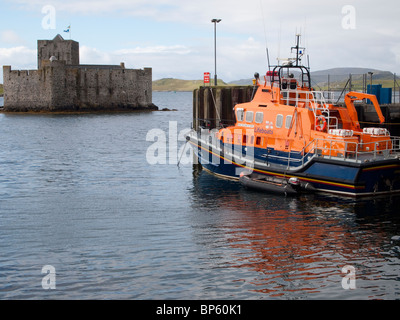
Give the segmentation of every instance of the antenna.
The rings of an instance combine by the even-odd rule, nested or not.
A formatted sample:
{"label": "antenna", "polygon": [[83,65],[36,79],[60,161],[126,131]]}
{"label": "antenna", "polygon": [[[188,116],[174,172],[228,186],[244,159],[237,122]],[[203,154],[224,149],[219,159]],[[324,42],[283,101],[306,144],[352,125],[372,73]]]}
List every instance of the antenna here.
{"label": "antenna", "polygon": [[278,50],[277,54],[278,60],[278,66],[279,64],[280,51],[281,41],[281,34],[282,20],[280,20],[279,28],[278,39]]}
{"label": "antenna", "polygon": [[264,35],[266,47],[266,52],[267,58],[268,68],[270,71],[270,63],[269,56],[268,45],[266,31],[265,21],[264,12],[262,4],[262,0],[258,1],[260,2],[261,11],[263,24],[264,31]]}
{"label": "antenna", "polygon": [[304,54],[304,52],[305,48],[301,47],[300,46],[300,39],[301,35],[300,34],[296,34],[296,46],[291,48],[291,50],[295,49],[296,51],[296,60],[295,58],[296,64],[294,65],[299,66],[299,62],[301,62],[301,58]]}

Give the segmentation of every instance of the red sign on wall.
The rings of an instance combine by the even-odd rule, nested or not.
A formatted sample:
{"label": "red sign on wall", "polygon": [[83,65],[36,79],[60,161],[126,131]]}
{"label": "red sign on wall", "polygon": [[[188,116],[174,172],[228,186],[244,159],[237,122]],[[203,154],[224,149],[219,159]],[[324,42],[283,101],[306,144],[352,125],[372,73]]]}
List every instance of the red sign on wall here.
{"label": "red sign on wall", "polygon": [[204,83],[210,83],[210,73],[208,72],[204,72]]}

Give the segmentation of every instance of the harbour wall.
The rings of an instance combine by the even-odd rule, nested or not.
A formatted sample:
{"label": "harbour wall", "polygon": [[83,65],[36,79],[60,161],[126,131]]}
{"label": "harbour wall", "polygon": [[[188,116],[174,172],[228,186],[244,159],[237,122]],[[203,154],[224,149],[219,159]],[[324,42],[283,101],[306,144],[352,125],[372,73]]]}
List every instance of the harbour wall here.
{"label": "harbour wall", "polygon": [[239,103],[247,102],[251,101],[253,92],[253,86],[240,86],[220,87],[201,87],[193,91],[193,126],[196,130],[200,127],[207,127],[211,129],[214,128],[234,124],[235,118],[233,111],[234,106]]}
{"label": "harbour wall", "polygon": [[[233,111],[234,106],[237,104],[251,101],[254,91],[254,86],[248,86],[208,87],[204,86],[193,91],[193,128],[197,130],[201,127],[212,129],[234,124],[235,118]],[[361,127],[374,126],[383,127],[388,129],[392,135],[400,136],[400,104],[395,104],[381,105],[382,112],[385,118],[385,123],[381,125],[373,105],[362,103],[356,103],[355,105],[358,115]]]}

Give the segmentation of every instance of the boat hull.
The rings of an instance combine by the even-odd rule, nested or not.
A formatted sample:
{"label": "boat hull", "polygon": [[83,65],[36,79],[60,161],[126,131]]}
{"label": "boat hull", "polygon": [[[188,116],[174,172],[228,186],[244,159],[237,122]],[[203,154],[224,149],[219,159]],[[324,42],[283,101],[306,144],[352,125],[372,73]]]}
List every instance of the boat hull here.
{"label": "boat hull", "polygon": [[400,160],[397,158],[364,162],[358,162],[341,160],[329,159],[322,157],[314,156],[303,165],[297,168],[288,168],[282,165],[276,166],[270,163],[255,161],[252,163],[243,161],[241,157],[236,157],[229,154],[224,154],[223,149],[216,150],[214,146],[194,141],[190,141],[199,162],[205,170],[221,177],[239,180],[241,172],[252,172],[263,175],[288,178],[293,177],[300,179],[303,184],[309,184],[310,188],[317,192],[331,193],[354,197],[371,196],[400,193]]}

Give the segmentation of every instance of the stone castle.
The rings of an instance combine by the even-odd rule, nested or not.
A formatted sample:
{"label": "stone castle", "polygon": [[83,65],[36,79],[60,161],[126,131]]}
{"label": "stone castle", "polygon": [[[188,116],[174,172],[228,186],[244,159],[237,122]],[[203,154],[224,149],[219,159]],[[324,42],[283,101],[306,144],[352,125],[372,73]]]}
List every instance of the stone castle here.
{"label": "stone castle", "polygon": [[152,103],[152,68],[136,69],[126,69],[123,62],[119,65],[80,65],[79,60],[79,43],[72,40],[65,40],[58,34],[53,40],[38,40],[38,70],[12,70],[10,66],[3,66],[4,106],[4,111],[109,111],[132,110],[155,110],[159,109]]}

